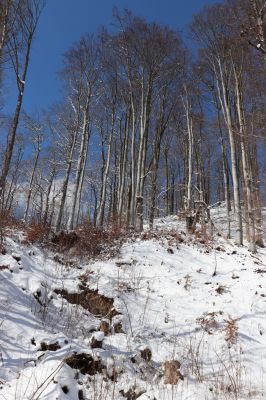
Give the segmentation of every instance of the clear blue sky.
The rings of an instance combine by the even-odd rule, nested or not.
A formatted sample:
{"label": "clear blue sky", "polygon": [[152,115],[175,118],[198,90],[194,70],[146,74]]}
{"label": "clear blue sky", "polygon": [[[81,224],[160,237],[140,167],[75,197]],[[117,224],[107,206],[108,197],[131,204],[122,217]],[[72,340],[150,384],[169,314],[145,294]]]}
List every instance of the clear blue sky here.
{"label": "clear blue sky", "polygon": [[[145,18],[149,21],[155,21],[166,24],[175,29],[184,30],[191,19],[192,15],[197,12],[206,4],[216,3],[218,0],[47,0],[47,4],[40,20],[32,51],[24,101],[24,109],[28,112],[44,109],[60,98],[60,83],[57,78],[57,72],[61,67],[61,55],[83,34],[89,32],[95,32],[103,25],[110,27],[112,22],[112,11],[115,6],[121,9],[128,8],[134,13]],[[12,89],[8,90],[6,100],[6,110],[10,112],[14,110],[16,97]]]}

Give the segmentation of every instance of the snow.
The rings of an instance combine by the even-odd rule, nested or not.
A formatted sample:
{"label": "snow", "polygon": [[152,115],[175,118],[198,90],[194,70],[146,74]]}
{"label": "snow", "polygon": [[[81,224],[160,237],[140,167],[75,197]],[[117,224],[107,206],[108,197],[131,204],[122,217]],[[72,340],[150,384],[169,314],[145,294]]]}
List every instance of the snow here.
{"label": "snow", "polygon": [[[174,229],[178,232],[184,231],[184,223],[176,217],[169,217],[155,221],[157,228],[164,229],[166,233],[159,238],[130,241],[124,244],[118,257],[110,260],[79,264],[79,269],[66,267],[54,261],[52,253],[45,249],[23,244],[21,233],[15,232],[6,239],[7,254],[0,256],[0,382],[0,398],[11,400],[30,399],[34,400],[79,399],[81,389],[85,399],[125,399],[127,391],[134,390],[139,400],[158,399],[204,400],[225,399],[265,399],[266,365],[266,272],[266,249],[260,249],[257,255],[251,255],[246,246],[239,248],[232,241],[216,236],[214,242],[203,244],[191,240],[182,233],[183,243],[177,243],[167,232]],[[114,299],[114,307],[120,314],[113,318],[110,333],[106,336],[97,330],[101,320],[78,305],[69,304],[60,294],[55,294],[54,289],[64,289],[71,293],[79,292],[79,276],[89,271],[87,284],[90,289],[97,289],[100,294]],[[80,374],[63,361],[75,352],[87,354],[98,360],[107,368],[104,372],[94,375]],[[164,384],[164,362],[173,359],[179,360],[184,380],[173,386]],[[92,336],[103,343],[102,348],[92,350],[90,346]],[[223,229],[223,209],[214,215],[217,224]],[[55,351],[42,349],[41,343],[60,345]],[[153,354],[150,361],[145,360],[141,355],[146,348]],[[116,334],[113,327],[116,322],[121,322],[122,331]],[[109,379],[115,371],[116,379]],[[218,271],[214,276],[215,264]]]}

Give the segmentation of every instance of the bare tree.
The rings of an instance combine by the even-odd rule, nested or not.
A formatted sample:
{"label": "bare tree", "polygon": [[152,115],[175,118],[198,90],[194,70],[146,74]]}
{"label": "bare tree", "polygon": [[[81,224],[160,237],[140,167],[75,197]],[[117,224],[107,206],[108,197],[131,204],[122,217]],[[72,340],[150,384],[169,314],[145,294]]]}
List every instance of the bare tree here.
{"label": "bare tree", "polygon": [[32,43],[39,19],[45,3],[45,0],[22,0],[18,2],[16,21],[13,30],[9,32],[9,39],[6,45],[7,45],[8,51],[15,75],[17,86],[18,94],[16,107],[11,128],[8,134],[8,139],[0,179],[0,198],[3,202],[3,195],[7,177],[10,167],[17,131],[21,110],[26,82]]}

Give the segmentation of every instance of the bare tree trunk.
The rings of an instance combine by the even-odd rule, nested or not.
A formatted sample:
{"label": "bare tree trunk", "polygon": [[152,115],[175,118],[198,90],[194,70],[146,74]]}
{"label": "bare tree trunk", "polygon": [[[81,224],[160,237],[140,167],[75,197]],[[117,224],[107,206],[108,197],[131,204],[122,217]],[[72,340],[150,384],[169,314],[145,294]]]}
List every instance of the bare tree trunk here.
{"label": "bare tree trunk", "polygon": [[186,115],[187,130],[188,136],[188,161],[187,159],[188,167],[187,172],[186,195],[186,203],[185,207],[186,211],[190,213],[192,206],[192,186],[193,164],[193,149],[194,143],[193,126],[192,107],[191,102],[189,98],[189,95],[188,90],[186,85],[184,85],[185,96],[186,97],[182,99]]}
{"label": "bare tree trunk", "polygon": [[[4,191],[7,177],[9,172],[17,131],[23,100],[28,69],[31,49],[33,37],[37,26],[40,15],[44,6],[44,0],[36,0],[33,2],[27,1],[24,7],[19,8],[20,2],[17,4],[19,15],[19,28],[21,31],[21,42],[18,42],[16,34],[18,32],[11,32],[8,42],[8,47],[10,59],[15,73],[18,92],[17,102],[11,128],[8,135],[8,139],[0,179],[0,202],[2,207],[3,204]],[[6,27],[8,15],[4,19],[5,23],[4,32],[4,37],[2,33],[3,46],[5,41],[6,31]],[[21,64],[20,59],[21,53],[23,50],[23,63]],[[11,1],[7,3],[7,9],[12,3]]]}
{"label": "bare tree trunk", "polygon": [[[255,47],[263,53],[265,64],[266,62],[266,5],[265,0],[251,0],[253,7],[255,16],[257,20],[257,25],[259,41],[260,46],[259,47],[257,42],[256,43]],[[257,41],[257,37],[256,40]]]}
{"label": "bare tree trunk", "polygon": [[165,214],[166,216],[169,215],[169,188],[170,190],[169,181],[169,174],[168,157],[168,153],[169,149],[167,148],[165,148],[164,153],[164,163],[165,181]]}
{"label": "bare tree trunk", "polygon": [[49,204],[50,200],[50,196],[52,187],[55,177],[56,173],[55,168],[54,166],[51,172],[50,178],[48,182],[48,185],[46,193],[44,209],[43,220],[43,221],[45,225],[48,221]]}
{"label": "bare tree trunk", "polygon": [[[252,195],[253,201],[253,208],[255,219],[256,240],[256,244],[257,244],[262,247],[264,247],[263,235],[262,224],[262,211],[260,197],[260,183],[259,172],[257,152],[257,144],[255,139],[253,142],[252,140],[251,153],[250,157],[251,159],[251,166],[253,173],[253,180],[254,190]],[[252,123],[252,133],[253,131],[253,121]]]}
{"label": "bare tree trunk", "polygon": [[235,79],[236,89],[236,103],[238,119],[239,123],[240,143],[242,156],[243,174],[244,186],[246,194],[247,208],[247,238],[250,244],[250,249],[254,254],[256,251],[256,244],[255,223],[255,219],[253,214],[252,195],[252,189],[251,184],[252,180],[251,173],[251,169],[248,163],[248,157],[247,153],[248,149],[248,144],[246,138],[247,133],[242,100],[242,90],[241,85],[240,78],[238,74],[235,65],[233,66]]}
{"label": "bare tree trunk", "polygon": [[230,239],[231,237],[231,226],[230,213],[231,209],[230,198],[230,191],[229,176],[227,158],[226,154],[226,150],[223,136],[221,120],[220,115],[221,106],[219,107],[217,96],[214,94],[217,113],[217,118],[220,137],[220,141],[222,157],[223,172],[224,194],[225,203],[226,207],[227,227],[227,238]]}
{"label": "bare tree trunk", "polygon": [[87,147],[89,139],[89,110],[91,95],[91,89],[89,86],[86,100],[86,104],[83,113],[82,135],[80,148],[77,166],[75,182],[74,189],[72,204],[68,224],[68,229],[72,230],[74,228],[74,224],[75,214],[78,196],[78,188],[80,187],[81,183],[82,174],[83,166],[86,163]]}
{"label": "bare tree trunk", "polygon": [[107,182],[109,171],[111,155],[111,151],[113,135],[114,131],[115,116],[115,112],[113,109],[112,120],[112,127],[109,136],[108,142],[107,157],[104,170],[103,176],[102,189],[102,193],[99,207],[98,218],[98,225],[102,226],[103,224],[104,218],[104,214],[106,199]]}
{"label": "bare tree trunk", "polygon": [[10,7],[11,5],[13,0],[8,0],[5,5],[4,1],[3,3],[4,4],[0,6],[0,13],[2,13],[2,15],[0,15],[0,61],[1,61],[3,49],[6,41],[7,33],[8,15],[9,17]]}
{"label": "bare tree trunk", "polygon": [[146,162],[147,148],[147,144],[149,127],[151,108],[152,82],[150,78],[147,83],[147,87],[145,91],[145,84],[144,71],[142,74],[141,86],[142,85],[141,111],[140,122],[140,136],[139,153],[137,169],[136,189],[136,231],[143,231],[144,195],[145,169]]}
{"label": "bare tree trunk", "polygon": [[[233,123],[232,122],[229,98],[228,88],[226,83],[225,78],[224,72],[220,60],[219,61],[219,66],[221,89],[219,85],[219,78],[217,78],[217,85],[220,103],[222,108],[226,125],[227,125],[228,131],[231,154],[232,177],[233,183],[234,204],[236,220],[236,245],[243,245],[243,237],[242,216],[240,198],[239,184],[237,162]],[[222,88],[222,94],[220,93]]]}
{"label": "bare tree trunk", "polygon": [[[159,114],[156,123],[156,130],[154,142],[153,151],[151,175],[151,186],[150,203],[149,226],[152,229],[153,225],[155,214],[156,204],[157,186],[158,172],[160,155],[161,147],[161,143],[166,127],[165,115],[166,99],[167,94],[165,89],[161,100]],[[170,112],[167,119],[168,121],[171,111]]]}
{"label": "bare tree trunk", "polygon": [[131,140],[131,182],[129,207],[130,211],[129,213],[130,217],[130,223],[131,227],[135,227],[136,215],[136,195],[135,197],[136,189],[136,173],[135,168],[136,170],[135,159],[135,151],[136,129],[136,119],[135,108],[133,98],[133,96],[131,96],[131,101],[132,119]]}
{"label": "bare tree trunk", "polygon": [[19,178],[19,170],[21,167],[21,163],[23,156],[23,152],[22,148],[19,148],[16,158],[15,162],[15,166],[11,176],[8,193],[5,197],[5,203],[3,208],[9,211],[11,211],[14,199],[14,196],[16,189],[17,182]]}
{"label": "bare tree trunk", "polygon": [[27,222],[29,209],[32,192],[33,184],[36,171],[38,163],[40,153],[41,149],[41,138],[38,134],[36,151],[35,158],[33,168],[29,184],[29,189],[26,204],[26,208],[24,214],[24,218],[25,222]]}
{"label": "bare tree trunk", "polygon": [[80,223],[79,222],[81,205],[81,200],[82,192],[84,181],[86,166],[88,153],[89,141],[90,134],[88,131],[88,139],[86,140],[86,144],[84,158],[82,168],[82,170],[80,182],[77,193],[77,209],[76,224]]}
{"label": "bare tree trunk", "polygon": [[16,108],[12,124],[11,129],[8,136],[8,140],[7,147],[5,153],[2,171],[0,178],[0,198],[3,202],[3,197],[5,186],[6,180],[9,170],[12,156],[16,137],[19,120],[22,105],[26,79],[28,69],[30,52],[31,48],[32,40],[32,35],[30,35],[27,42],[27,46],[24,66],[23,69],[22,78],[20,78],[18,70],[16,71],[17,75],[18,95]]}
{"label": "bare tree trunk", "polygon": [[[125,193],[126,168],[127,157],[129,140],[129,127],[130,119],[128,115],[126,115],[125,118],[125,132],[123,141],[121,137],[121,148],[122,146],[121,156],[119,162],[119,173],[118,194],[118,214],[119,222],[121,225],[122,219],[122,215],[124,203]],[[120,137],[121,135],[121,124],[120,122]]]}
{"label": "bare tree trunk", "polygon": [[62,194],[57,217],[55,228],[56,232],[58,232],[61,228],[62,221],[65,204],[68,186],[71,171],[73,162],[73,158],[78,132],[78,126],[77,128],[72,136],[72,140],[70,146],[70,148],[67,159],[67,167],[65,173],[64,179],[63,181],[61,190]]}

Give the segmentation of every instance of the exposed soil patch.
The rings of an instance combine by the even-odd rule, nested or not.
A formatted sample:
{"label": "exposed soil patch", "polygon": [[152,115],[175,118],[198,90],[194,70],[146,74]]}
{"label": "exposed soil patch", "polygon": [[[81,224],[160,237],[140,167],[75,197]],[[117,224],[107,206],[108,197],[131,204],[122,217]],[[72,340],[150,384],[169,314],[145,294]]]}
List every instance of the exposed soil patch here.
{"label": "exposed soil patch", "polygon": [[141,350],[141,358],[148,362],[151,361],[152,356],[152,352],[151,351],[149,348],[144,348],[146,349]]}
{"label": "exposed soil patch", "polygon": [[266,273],[266,269],[259,269],[261,268],[257,269],[256,268],[255,272],[260,274],[265,273]]}
{"label": "exposed soil patch", "polygon": [[83,308],[87,310],[92,314],[96,316],[101,317],[112,319],[115,315],[119,315],[120,313],[114,309],[114,299],[106,297],[103,295],[99,294],[97,290],[92,290],[88,288],[83,287],[82,291],[78,293],[69,293],[65,290],[55,289],[55,293],[59,294],[69,302],[68,303],[81,305]]}
{"label": "exposed soil patch", "polygon": [[44,342],[41,342],[40,346],[41,346],[40,350],[43,351],[56,351],[61,348],[61,347],[58,342],[48,344]]}
{"label": "exposed soil patch", "polygon": [[128,400],[134,400],[138,399],[141,395],[145,393],[144,391],[137,392],[132,388],[130,389],[126,392],[123,390],[120,391],[120,392],[125,399]]}
{"label": "exposed soil patch", "polygon": [[223,285],[219,285],[215,290],[217,293],[221,295],[227,292],[227,290],[225,286]]}
{"label": "exposed soil patch", "polygon": [[71,368],[76,369],[77,369],[83,374],[95,375],[96,373],[100,373],[103,371],[104,367],[100,360],[94,360],[92,356],[88,354],[84,353],[80,353],[82,354],[74,354],[69,357],[65,359],[66,364],[70,366]]}

